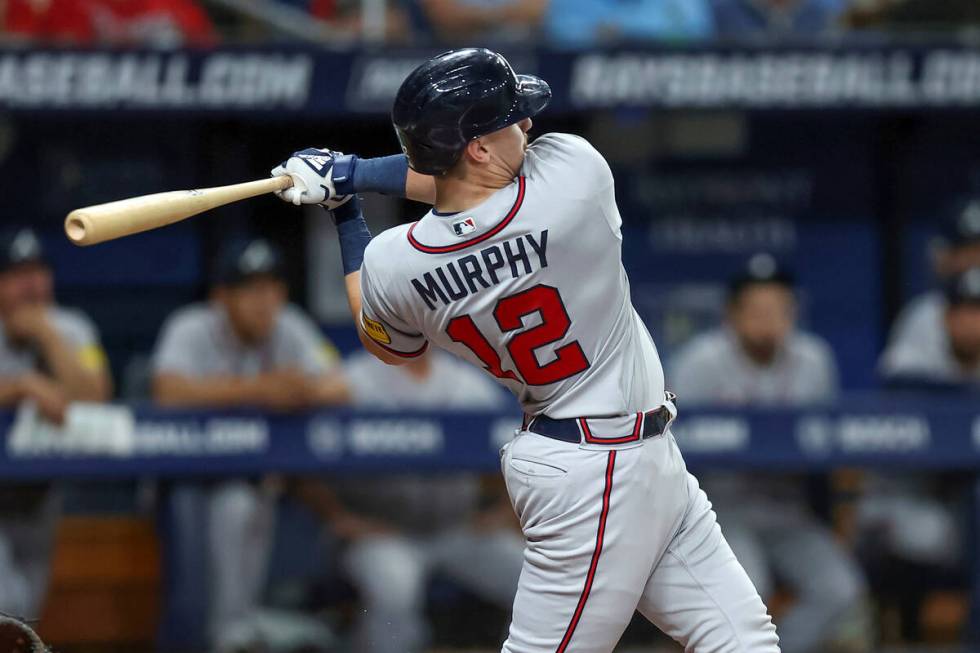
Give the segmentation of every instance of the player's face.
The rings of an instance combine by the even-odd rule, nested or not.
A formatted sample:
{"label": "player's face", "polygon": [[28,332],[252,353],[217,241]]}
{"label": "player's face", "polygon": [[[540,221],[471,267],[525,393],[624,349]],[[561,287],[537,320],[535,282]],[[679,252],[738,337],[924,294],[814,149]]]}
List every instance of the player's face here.
{"label": "player's face", "polygon": [[963,304],[949,308],[946,317],[946,324],[951,346],[957,358],[962,361],[976,365],[980,363],[980,304]]}
{"label": "player's face", "polygon": [[781,284],[769,283],[750,286],[741,291],[740,296],[729,306],[729,323],[747,354],[754,360],[763,364],[771,362],[795,326],[796,314],[796,302],[792,292]]}
{"label": "player's face", "polygon": [[250,343],[259,343],[268,339],[272,332],[277,318],[287,299],[287,289],[285,284],[278,279],[267,277],[256,277],[238,285],[223,290],[220,295],[233,328],[238,336],[244,341]]}
{"label": "player's face", "polygon": [[17,266],[0,274],[0,311],[8,313],[23,305],[34,304],[46,304],[51,302],[53,293],[53,284],[51,272],[48,267],[40,263],[26,263]]}
{"label": "player's face", "polygon": [[529,140],[527,134],[533,124],[529,117],[519,122],[492,133],[484,137],[484,146],[488,150],[492,163],[506,171],[510,178],[517,176],[523,164],[525,153],[527,149]]}

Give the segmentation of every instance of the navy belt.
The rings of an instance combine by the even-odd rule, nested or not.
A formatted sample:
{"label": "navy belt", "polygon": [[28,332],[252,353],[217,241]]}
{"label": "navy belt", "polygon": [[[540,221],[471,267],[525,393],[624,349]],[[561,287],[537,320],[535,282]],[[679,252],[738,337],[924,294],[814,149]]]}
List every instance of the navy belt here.
{"label": "navy belt", "polygon": [[654,410],[636,414],[632,433],[625,435],[603,436],[593,434],[588,423],[588,419],[603,419],[601,418],[575,418],[555,419],[542,415],[531,418],[526,427],[528,431],[550,438],[570,443],[611,444],[624,444],[662,435],[666,430],[672,419],[671,413],[665,405]]}

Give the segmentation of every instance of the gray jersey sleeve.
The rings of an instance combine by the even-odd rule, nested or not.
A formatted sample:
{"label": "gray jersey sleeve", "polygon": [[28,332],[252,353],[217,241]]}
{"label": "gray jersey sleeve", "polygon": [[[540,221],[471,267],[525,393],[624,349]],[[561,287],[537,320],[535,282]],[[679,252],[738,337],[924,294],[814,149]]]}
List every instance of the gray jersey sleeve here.
{"label": "gray jersey sleeve", "polygon": [[395,286],[386,273],[385,241],[392,237],[393,229],[381,234],[370,242],[366,250],[361,270],[360,282],[362,301],[362,309],[360,319],[364,332],[376,343],[388,352],[404,357],[415,357],[424,352],[429,344],[419,328],[408,322],[409,313],[403,310],[400,315],[393,297]]}
{"label": "gray jersey sleeve", "polygon": [[696,337],[673,356],[666,384],[676,393],[681,404],[701,404],[713,402],[721,393],[717,385],[719,378],[719,358],[723,353],[716,333],[707,333]]}
{"label": "gray jersey sleeve", "polygon": [[840,392],[840,385],[839,372],[834,354],[827,342],[810,334],[801,334],[803,345],[804,354],[798,375],[804,382],[801,396],[797,399],[802,403],[823,403],[836,400]]}
{"label": "gray jersey sleeve", "polygon": [[96,326],[86,314],[76,310],[59,308],[54,313],[53,320],[57,331],[76,353],[83,367],[87,370],[93,372],[99,372],[107,367],[108,362],[101,344]]}
{"label": "gray jersey sleeve", "polygon": [[180,310],[167,319],[163,326],[154,351],[152,362],[152,370],[154,374],[169,373],[195,377],[203,372],[201,362],[210,359],[205,350],[212,338],[208,333],[208,325],[199,309],[193,308],[186,308]]}
{"label": "gray jersey sleeve", "polygon": [[314,376],[326,374],[337,367],[339,359],[336,349],[320,332],[318,328],[308,316],[294,306],[288,306],[283,311],[280,318],[278,338],[280,339],[276,362],[277,366],[298,368],[307,374]]}

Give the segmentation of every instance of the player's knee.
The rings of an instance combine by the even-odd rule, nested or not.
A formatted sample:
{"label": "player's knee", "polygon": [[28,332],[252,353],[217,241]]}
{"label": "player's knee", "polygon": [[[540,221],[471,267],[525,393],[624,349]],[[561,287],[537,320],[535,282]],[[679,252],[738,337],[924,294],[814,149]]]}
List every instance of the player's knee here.
{"label": "player's knee", "polygon": [[425,587],[425,570],[417,555],[396,541],[379,539],[375,541],[362,542],[350,551],[348,568],[351,579],[363,601],[370,605],[372,609],[393,612],[415,610],[423,603]]}

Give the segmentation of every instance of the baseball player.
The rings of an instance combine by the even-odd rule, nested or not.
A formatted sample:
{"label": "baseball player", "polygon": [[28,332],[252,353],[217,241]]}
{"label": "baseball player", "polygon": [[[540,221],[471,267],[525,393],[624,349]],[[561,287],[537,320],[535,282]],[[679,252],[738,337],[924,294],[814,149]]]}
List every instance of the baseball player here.
{"label": "baseball player", "polygon": [[[24,401],[32,401],[42,417],[53,422],[61,422],[71,401],[107,401],[112,393],[111,373],[95,325],[84,313],[58,305],[53,290],[53,274],[36,233],[25,227],[0,233],[0,407],[11,408]],[[61,492],[57,484],[42,482],[0,484],[0,611],[27,618],[39,617],[47,586],[57,525],[61,512]]]}
{"label": "baseball player", "polygon": [[[268,241],[257,239],[228,245],[218,257],[210,302],[182,307],[164,323],[153,359],[153,397],[160,404],[179,407],[231,408],[247,406],[285,412],[347,402],[347,391],[334,350],[320,335],[315,324],[295,306],[288,304],[282,257]],[[179,614],[169,615],[175,620],[189,612],[199,586],[196,567],[189,560],[198,547],[208,549],[205,565],[210,603],[208,631],[216,651],[235,651],[258,645],[261,638],[256,619],[274,527],[277,492],[275,486],[257,479],[225,478],[213,483],[180,482],[170,493],[175,526],[171,580]]]}
{"label": "baseball player", "polygon": [[[484,49],[460,49],[439,55],[414,70],[400,86],[391,115],[405,155],[366,160],[325,150],[303,149],[272,172],[291,175],[295,185],[280,195],[292,203],[326,203],[337,225],[349,299],[364,347],[385,362],[398,365],[419,355],[432,343],[480,367],[515,394],[526,413],[523,427],[501,453],[506,486],[527,541],[505,653],[609,653],[637,609],[689,651],[778,651],[777,635],[763,602],[723,538],[708,500],[687,469],[668,427],[676,414],[654,342],[631,304],[628,280],[621,261],[621,230],[611,171],[602,156],[584,139],[568,134],[547,134],[527,144],[531,118],[549,104],[550,88],[536,76],[516,75],[504,57]],[[420,221],[389,229],[372,240],[355,195],[368,190],[406,196],[435,205]]]}

